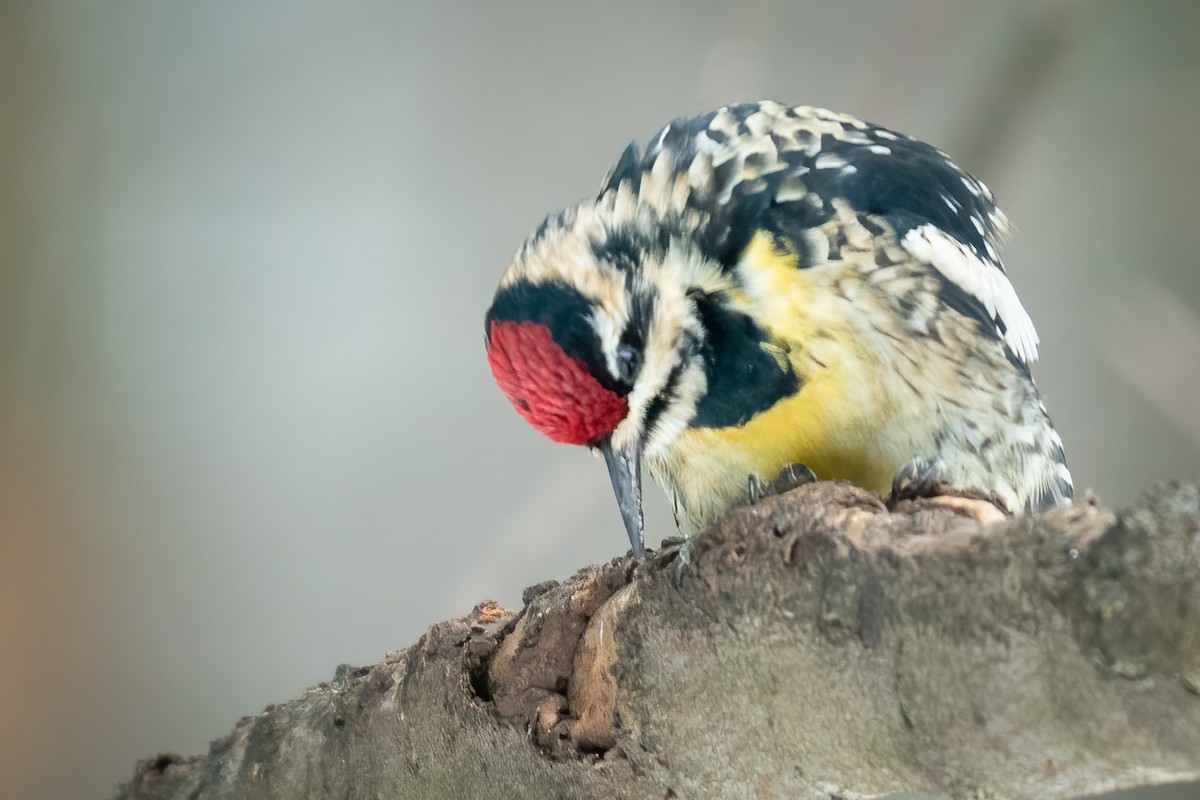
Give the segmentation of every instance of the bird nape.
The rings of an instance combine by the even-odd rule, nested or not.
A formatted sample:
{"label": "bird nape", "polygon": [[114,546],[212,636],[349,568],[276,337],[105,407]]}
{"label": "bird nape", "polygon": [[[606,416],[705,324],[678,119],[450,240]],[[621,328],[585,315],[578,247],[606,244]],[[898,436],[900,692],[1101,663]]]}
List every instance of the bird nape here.
{"label": "bird nape", "polygon": [[841,113],[762,102],[732,106],[665,126],[644,151],[631,143],[594,197],[547,218],[519,249],[500,283],[485,323],[489,362],[497,383],[523,418],[549,438],[603,451],[634,555],[642,556],[641,472],[643,464],[668,493],[684,533],[699,533],[730,507],[812,480],[847,480],[889,499],[950,494],[984,497],[1009,514],[1068,503],[1073,489],[1062,446],[1030,375],[1039,339],[999,259],[1008,224],[987,187],[928,144]]}

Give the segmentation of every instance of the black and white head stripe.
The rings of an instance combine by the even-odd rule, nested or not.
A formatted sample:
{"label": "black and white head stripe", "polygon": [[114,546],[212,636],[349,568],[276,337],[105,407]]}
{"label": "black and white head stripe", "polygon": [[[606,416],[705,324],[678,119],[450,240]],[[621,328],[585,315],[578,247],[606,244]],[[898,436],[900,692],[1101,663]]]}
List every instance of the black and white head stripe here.
{"label": "black and white head stripe", "polygon": [[626,185],[665,215],[681,202],[707,220],[699,243],[709,257],[731,269],[754,233],[763,229],[792,239],[803,250],[798,232],[823,225],[835,216],[834,200],[840,200],[859,213],[873,216],[889,224],[901,247],[934,269],[958,301],[952,307],[975,317],[1024,364],[1036,360],[1039,339],[1002,266],[998,252],[1009,226],[988,188],[956,165],[946,154],[925,143],[847,115],[809,107],[788,107],[770,101],[725,107],[697,118],[672,122],[657,133],[644,153],[631,143],[605,180],[600,196]]}

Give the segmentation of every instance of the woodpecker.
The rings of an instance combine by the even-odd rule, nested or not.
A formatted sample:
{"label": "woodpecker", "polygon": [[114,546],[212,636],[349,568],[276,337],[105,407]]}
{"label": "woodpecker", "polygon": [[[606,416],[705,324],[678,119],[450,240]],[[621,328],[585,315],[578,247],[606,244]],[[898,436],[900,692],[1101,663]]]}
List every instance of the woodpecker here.
{"label": "woodpecker", "polygon": [[730,106],[664,126],[645,149],[630,143],[594,197],[547,218],[521,246],[504,274],[485,320],[486,351],[495,380],[521,416],[547,437],[602,452],[634,554],[643,556],[642,464],[666,491],[684,534],[700,532],[731,506],[814,479],[848,481],[887,498],[958,493],[986,497],[1008,514],[1066,504],[1074,492],[1061,443],[1030,374],[1040,340],[999,259],[1008,224],[987,187],[929,144],[845,114],[767,101]]}

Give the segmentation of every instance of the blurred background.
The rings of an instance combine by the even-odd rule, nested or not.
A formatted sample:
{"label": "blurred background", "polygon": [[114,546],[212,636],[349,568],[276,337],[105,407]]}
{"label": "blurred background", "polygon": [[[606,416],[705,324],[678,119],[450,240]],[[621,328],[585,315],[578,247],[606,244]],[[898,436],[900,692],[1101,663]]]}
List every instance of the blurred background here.
{"label": "blurred background", "polygon": [[[482,350],[482,316],[510,254],[546,213],[591,193],[628,140],[648,138],[663,122],[735,101],[770,98],[846,111],[936,143],[991,185],[1018,228],[1006,263],[1044,341],[1036,376],[1066,443],[1077,485],[1120,507],[1156,480],[1200,478],[1200,54],[1198,2],[787,2],[604,2],[572,10],[555,3],[244,2],[0,2],[0,694],[0,798],[105,797],[137,759],[160,751],[201,752],[237,720],[331,675],[339,662],[370,663],[487,597],[517,606],[522,587],[622,553],[627,545],[601,462],[541,438],[514,413],[492,382]],[[649,521],[652,542],[673,531],[656,491]]]}

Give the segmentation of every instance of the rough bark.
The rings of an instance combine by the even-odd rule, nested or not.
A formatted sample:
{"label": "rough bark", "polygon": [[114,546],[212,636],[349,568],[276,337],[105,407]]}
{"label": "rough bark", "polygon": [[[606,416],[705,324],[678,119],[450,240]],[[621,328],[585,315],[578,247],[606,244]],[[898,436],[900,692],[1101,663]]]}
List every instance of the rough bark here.
{"label": "rough bark", "polygon": [[371,667],[340,668],[333,680],[243,721],[203,757],[160,756],[141,762],[119,798],[529,797],[580,798],[868,797],[1071,798],[1122,788],[1200,779],[1200,491],[1194,486],[1160,486],[1129,510],[1116,514],[1089,503],[981,528],[971,517],[927,501],[908,502],[890,513],[872,496],[847,485],[816,484],[735,512],[696,542],[685,567],[662,557],[635,569],[620,560],[582,570],[566,582],[532,586],[519,613],[485,602],[466,617],[433,626],[415,645]]}

